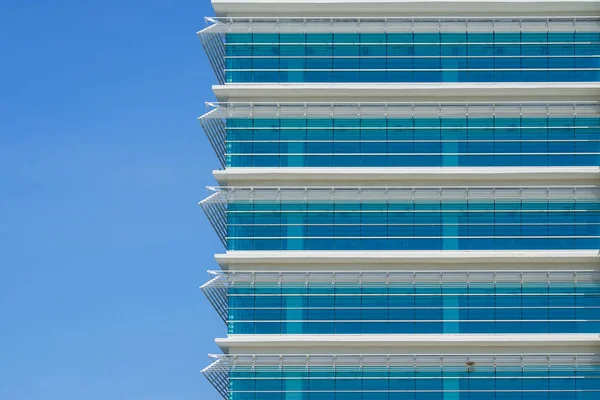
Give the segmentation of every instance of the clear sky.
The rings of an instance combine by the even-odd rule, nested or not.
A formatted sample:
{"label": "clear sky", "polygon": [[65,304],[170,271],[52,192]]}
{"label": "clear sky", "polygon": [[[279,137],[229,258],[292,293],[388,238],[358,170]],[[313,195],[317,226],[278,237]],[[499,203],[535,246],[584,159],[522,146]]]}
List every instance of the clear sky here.
{"label": "clear sky", "polygon": [[219,165],[196,118],[206,110],[203,102],[214,99],[209,86],[216,82],[195,32],[204,27],[204,16],[213,14],[209,0],[1,0],[0,5],[0,400],[158,400],[215,400],[219,398],[200,372],[209,362],[207,354],[218,351],[212,338],[226,335],[225,327],[197,287],[209,279],[206,270],[218,268],[211,256],[223,250],[197,203],[207,194],[205,186],[215,184],[210,171]]}

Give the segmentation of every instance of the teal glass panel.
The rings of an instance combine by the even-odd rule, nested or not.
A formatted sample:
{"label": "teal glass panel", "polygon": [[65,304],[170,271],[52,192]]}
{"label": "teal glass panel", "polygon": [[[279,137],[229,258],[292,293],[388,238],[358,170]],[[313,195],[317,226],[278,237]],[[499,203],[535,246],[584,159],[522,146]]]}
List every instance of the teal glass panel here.
{"label": "teal glass panel", "polygon": [[[267,332],[276,334],[287,333],[360,334],[385,333],[555,333],[600,333],[600,282],[550,284],[546,282],[508,283],[495,283],[421,285],[401,287],[387,287],[382,284],[365,287],[351,286],[294,288],[268,287],[239,288],[234,286],[229,289],[229,332],[234,334]],[[275,331],[269,322],[280,324]]]}
{"label": "teal glass panel", "polygon": [[476,364],[472,366],[430,367],[421,366],[416,368],[400,367],[387,368],[383,366],[364,367],[312,368],[302,372],[302,367],[284,367],[278,372],[273,371],[274,367],[264,367],[258,366],[247,372],[236,369],[230,372],[229,380],[230,400],[275,398],[301,400],[308,399],[353,399],[357,400],[388,399],[396,399],[483,400],[493,396],[497,399],[576,400],[596,399],[600,392],[600,381],[588,376],[584,379],[576,379],[587,373],[574,366],[558,366],[559,372],[540,366],[533,367],[503,366],[497,369]]}
{"label": "teal glass panel", "polygon": [[417,32],[419,33],[359,34],[344,33],[326,34],[245,34],[231,33],[226,35],[226,78],[228,83],[257,82],[570,82],[594,82],[599,80],[600,32],[571,32],[473,33],[461,33]]}
{"label": "teal glass panel", "polygon": [[299,120],[277,119],[227,119],[227,167],[297,167],[302,166],[325,167],[401,167],[414,166],[429,167],[454,166],[600,166],[600,123],[597,118],[471,118],[460,118],[370,119],[313,119]]}

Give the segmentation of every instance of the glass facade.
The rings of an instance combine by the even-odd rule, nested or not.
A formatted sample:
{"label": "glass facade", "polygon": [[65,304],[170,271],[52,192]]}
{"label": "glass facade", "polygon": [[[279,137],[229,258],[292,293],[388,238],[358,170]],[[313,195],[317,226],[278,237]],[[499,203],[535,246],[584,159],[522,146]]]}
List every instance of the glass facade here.
{"label": "glass facade", "polygon": [[294,271],[274,272],[238,272],[218,273],[203,289],[229,328],[228,334],[389,334],[496,333],[596,333],[600,331],[600,273],[588,270],[542,271],[490,271],[485,269],[465,271],[364,271],[356,272],[324,271],[320,270],[309,272]]}
{"label": "glass facade", "polygon": [[466,166],[505,167],[526,166],[600,166],[600,107],[594,102],[582,103],[562,102],[558,103],[482,103],[478,104],[442,103],[426,103],[408,104],[396,103],[338,104],[300,103],[233,103],[215,104],[216,108],[200,119],[219,157],[226,167],[449,167]]}
{"label": "glass facade", "polygon": [[413,32],[409,33],[281,33],[230,33],[226,35],[226,79],[227,83],[354,82],[586,82],[594,82],[600,80],[600,32]]}
{"label": "glass facade", "polygon": [[432,400],[443,400],[449,397],[460,400],[488,400],[491,394],[495,399],[512,400],[516,399],[529,400],[597,400],[600,395],[600,366],[597,365],[584,372],[577,369],[552,371],[547,369],[543,370],[534,367],[529,370],[515,367],[507,367],[500,370],[489,367],[480,367],[469,373],[466,367],[444,368],[435,367],[431,368],[424,367],[414,370],[407,368],[387,371],[385,367],[349,367],[326,371],[303,371],[302,369],[277,371],[270,368],[238,368],[231,373],[231,396],[237,400],[267,400],[307,399],[329,400],[333,399],[356,400],[387,400],[391,399]]}
{"label": "glass facade", "polygon": [[490,283],[445,285],[423,284],[389,287],[384,283],[361,287],[288,288],[284,287],[233,287],[229,289],[229,334],[363,334],[400,333],[404,334],[455,333],[596,333],[600,331],[600,287],[598,282],[585,286],[539,282],[494,284]]}
{"label": "glass facade", "polygon": [[336,399],[375,400],[407,399],[412,400],[488,400],[492,395],[495,400],[596,400],[600,394],[600,366],[597,359],[584,355],[573,354],[564,356],[543,354],[536,356],[519,355],[427,356],[380,355],[364,356],[257,356],[252,358],[245,356],[225,356],[217,362],[229,371],[230,397],[238,400]]}
{"label": "glass facade", "polygon": [[201,32],[208,55],[222,83],[388,82],[416,83],[445,82],[595,82],[600,81],[600,27],[597,18],[464,19],[318,19],[233,19],[211,19],[215,24]]}
{"label": "glass facade", "polygon": [[600,118],[511,118],[416,118],[394,119],[321,119],[299,120],[265,119],[233,119],[227,121],[227,167],[417,167],[472,166],[600,166]]}
{"label": "glass facade", "polygon": [[212,199],[222,208],[222,223],[226,223],[224,233],[228,250],[512,250],[595,249],[600,248],[600,192],[594,188],[505,188],[374,188],[352,189],[298,188],[222,188],[219,196]]}
{"label": "glass facade", "polygon": [[[226,400],[600,400],[600,360],[595,353],[582,353],[592,339],[565,335],[600,333],[600,273],[588,258],[578,264],[568,257],[538,259],[535,251],[600,250],[600,190],[579,167],[600,167],[600,105],[585,92],[581,101],[558,92],[546,99],[535,91],[497,99],[483,90],[470,102],[460,87],[484,89],[498,83],[542,83],[545,90],[561,83],[600,82],[600,17],[363,18],[222,18],[209,18],[211,24],[199,34],[218,81],[239,99],[251,99],[257,86],[236,84],[288,84],[314,91],[309,102],[288,90],[295,102],[277,102],[277,90],[261,96],[272,101],[208,103],[211,108],[200,120],[223,169],[263,168],[256,177],[241,173],[200,203],[229,254],[243,254],[202,288],[232,335],[251,335],[224,345],[231,354],[218,356],[203,372]],[[375,186],[364,179],[353,187],[336,168],[394,167],[411,186]],[[392,263],[386,251],[445,251],[448,258],[476,254],[491,263],[461,265],[461,258],[445,264],[436,259],[413,264],[401,257]],[[534,168],[528,168],[528,178],[496,175],[492,184],[480,167],[561,167],[562,175],[537,182]],[[475,354],[453,354],[454,348],[437,335],[450,334],[467,344],[466,335],[503,334],[503,342],[475,348]],[[410,176],[412,167],[473,167],[468,182],[459,182],[461,176],[440,175],[432,186]],[[397,95],[388,90],[383,98],[376,97],[377,83],[403,83],[392,88],[429,89],[409,102],[389,102]],[[335,87],[373,88],[369,102],[362,102],[358,94],[329,96],[309,83],[328,83]],[[332,184],[326,187],[293,173],[270,180],[269,175],[307,167],[323,168]],[[333,257],[302,271],[302,252],[310,250],[316,259],[333,251],[348,251],[341,262]],[[367,263],[353,264],[352,250],[383,258],[386,270],[376,270]],[[469,83],[444,86],[458,89],[436,101],[433,83]],[[334,335],[332,350],[323,343],[299,355],[288,353]],[[247,270],[262,267],[256,251],[264,251],[274,258],[265,270]],[[527,334],[538,334],[549,343],[528,347]],[[368,344],[349,353],[352,345],[338,340],[341,336]],[[418,346],[402,342],[407,335],[422,335]],[[403,354],[370,354],[374,349],[399,350]],[[376,340],[375,334],[389,335],[391,345]],[[259,354],[236,353],[237,345]],[[555,354],[545,354],[554,342],[559,343]],[[280,271],[275,271],[277,257],[284,257]],[[281,182],[281,187],[268,186],[265,182]],[[317,354],[320,349],[341,354]],[[277,86],[261,85],[268,91]]]}

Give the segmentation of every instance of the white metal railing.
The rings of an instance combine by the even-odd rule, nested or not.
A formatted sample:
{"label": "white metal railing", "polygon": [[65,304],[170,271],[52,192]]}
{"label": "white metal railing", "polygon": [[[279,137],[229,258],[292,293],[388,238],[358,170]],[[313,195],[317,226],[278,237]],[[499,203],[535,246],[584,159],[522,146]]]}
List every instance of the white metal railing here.
{"label": "white metal railing", "polygon": [[489,201],[500,202],[508,201],[537,202],[569,201],[580,202],[596,202],[600,200],[600,187],[588,186],[567,187],[563,186],[541,187],[531,186],[527,187],[226,187],[212,188],[215,192],[200,204],[227,204],[240,202],[255,203],[271,203],[300,202],[304,203],[319,202],[346,203],[365,203],[388,204],[396,201],[403,202],[420,202],[437,201],[450,203],[454,201],[465,202]]}
{"label": "white metal railing", "polygon": [[[233,187],[208,188],[215,192],[199,203],[223,243],[227,247],[228,235],[228,213],[273,213],[273,210],[228,210],[228,204],[290,204],[295,203],[308,204],[312,203],[349,204],[394,204],[398,202],[421,203],[425,204],[438,203],[442,204],[487,202],[502,203],[512,202],[532,203],[572,202],[576,204],[593,204],[600,201],[600,188],[596,186],[587,186],[569,187],[558,186],[554,187],[387,187]],[[528,213],[541,211],[550,212],[565,212],[564,210],[547,210],[540,208],[534,209],[503,209],[498,211]],[[461,210],[444,209],[442,210],[407,210],[416,213],[455,213]],[[335,210],[314,210],[314,212],[339,213],[348,213],[343,207]],[[597,225],[591,222],[576,222],[571,223],[557,223],[552,225]],[[460,212],[479,213],[492,213],[496,211],[495,210],[464,210]],[[566,212],[577,213],[586,213],[588,209],[573,209]],[[366,210],[360,212],[371,213],[381,213],[387,210]],[[281,210],[280,212],[307,212],[310,210]],[[533,226],[537,223],[528,222],[519,225]],[[547,238],[543,236],[527,236],[533,238]],[[369,237],[370,239],[387,238],[388,237]],[[478,238],[492,238],[493,236],[482,236]],[[242,240],[245,236],[234,236]],[[447,238],[454,238],[454,236],[439,236]],[[581,236],[564,236],[571,238],[576,238]],[[416,225],[399,223],[395,225]],[[406,236],[393,236],[398,239]],[[481,222],[481,226],[490,224]],[[254,239],[262,238],[257,235]],[[325,225],[337,225],[329,223]]]}
{"label": "white metal railing", "polygon": [[[494,285],[506,283],[528,284],[526,283],[561,284],[567,283],[575,285],[583,285],[591,283],[600,283],[600,270],[564,270],[542,271],[524,271],[518,270],[508,271],[472,270],[470,271],[321,271],[304,272],[300,271],[233,271],[229,272],[213,271],[208,271],[222,279],[218,285],[224,285],[228,287],[306,287],[365,287],[372,286],[383,287],[423,285],[442,286],[488,284]],[[217,285],[217,281],[213,279],[205,285]]]}
{"label": "white metal railing", "polygon": [[[541,377],[547,376],[548,372],[564,372],[564,375],[555,375],[555,377],[573,378],[574,374],[597,370],[600,365],[600,355],[592,353],[580,353],[560,354],[551,354],[437,354],[341,354],[337,355],[319,354],[254,355],[248,354],[210,355],[215,361],[202,372],[224,398],[229,398],[229,382],[238,378],[230,378],[230,373],[234,371],[249,373],[260,371],[280,373],[337,372],[358,372],[367,371],[384,373],[380,379],[385,379],[388,371],[412,373],[422,371],[443,373],[444,372],[473,372],[480,368],[487,372],[508,371],[516,373],[514,377],[503,376],[504,379],[520,378],[523,371],[539,373]],[[295,379],[312,379],[307,377],[296,377]],[[329,379],[335,379],[332,375]]]}
{"label": "white metal railing", "polygon": [[228,280],[224,274],[218,271],[207,271],[213,277],[210,281],[201,286],[201,289],[215,309],[223,321],[227,322],[228,296],[228,287],[229,283]]}
{"label": "white metal railing", "polygon": [[208,27],[200,32],[221,33],[394,33],[461,33],[470,32],[474,33],[495,32],[600,32],[600,19],[596,17],[586,17],[518,18],[513,17],[425,18],[332,18],[328,17],[318,18],[268,18],[206,17]]}
{"label": "white metal railing", "polygon": [[202,373],[215,388],[224,399],[228,399],[229,387],[229,373],[230,367],[229,362],[220,355],[208,355],[214,360],[212,364],[202,370]]}
{"label": "white metal railing", "polygon": [[253,367],[257,368],[262,366],[293,367],[313,368],[322,367],[334,368],[344,366],[366,367],[370,366],[401,367],[461,367],[470,362],[482,367],[514,366],[519,367],[536,366],[549,368],[553,366],[572,366],[576,368],[590,366],[597,366],[600,362],[600,355],[587,353],[583,354],[479,354],[468,355],[458,354],[433,355],[427,354],[387,354],[311,355],[223,355],[217,356],[225,368]]}
{"label": "white metal railing", "polygon": [[[220,84],[224,84],[226,79],[226,35],[232,33],[299,33],[303,34],[320,33],[408,33],[462,33],[539,32],[543,33],[556,32],[600,32],[600,19],[591,17],[553,18],[223,18],[207,17],[206,21],[207,27],[198,33],[211,65]],[[377,45],[382,43],[372,43]]]}
{"label": "white metal railing", "polygon": [[226,122],[222,115],[218,109],[213,109],[198,119],[199,120],[222,167],[225,167],[226,147]]}
{"label": "white metal railing", "polygon": [[[226,37],[225,33],[221,32],[217,29],[213,29],[214,25],[197,33],[201,41],[203,47],[219,83],[222,84],[225,82],[225,76],[226,62],[225,64],[226,52],[225,45]],[[207,18],[207,23],[210,21]]]}
{"label": "white metal railing", "polygon": [[222,198],[217,191],[199,203],[201,207],[218,236],[224,246],[226,246],[227,228],[227,223],[226,204],[220,199]]}
{"label": "white metal railing", "polygon": [[[304,103],[232,102],[228,103],[208,102],[209,111],[199,118],[206,134],[222,166],[226,167],[226,155],[251,155],[255,153],[227,153],[227,131],[234,132],[239,129],[252,130],[257,132],[275,130],[300,129],[296,127],[279,126],[275,127],[227,127],[226,119],[275,119],[279,120],[292,119],[381,119],[386,121],[394,118],[429,119],[454,118],[576,118],[600,118],[600,104],[596,102],[513,102],[491,103],[482,102],[464,103],[316,103]],[[460,129],[485,129],[489,130],[508,129],[520,130],[525,134],[531,130],[543,128],[549,131],[568,128],[577,129],[579,135],[584,135],[589,126],[514,126],[509,124],[498,122],[498,126],[463,126],[432,126],[396,127],[386,123],[379,127],[317,126],[304,127],[307,131],[314,130],[358,130],[362,129],[390,131],[412,129],[417,130],[438,129],[442,132]],[[418,138],[414,140],[370,140],[362,138],[350,142],[372,143],[379,142],[421,142]],[[513,142],[536,141],[544,142],[565,141],[560,139],[544,140],[532,140],[526,138],[506,140],[500,138],[494,142],[509,141]],[[324,140],[314,138],[310,140],[300,140],[292,141],[280,140],[280,142],[331,142],[340,143],[346,141],[334,139]],[[441,140],[422,140],[422,142],[487,142],[487,140]],[[271,153],[256,153],[256,156],[278,155]],[[231,143],[248,142],[241,140],[230,140]],[[386,153],[386,155],[402,155],[399,153]],[[249,142],[262,142],[259,138]],[[585,154],[564,152],[564,154]],[[581,141],[589,141],[585,137]],[[478,153],[468,155],[483,155]],[[319,152],[320,156],[327,155]]]}
{"label": "white metal railing", "polygon": [[600,104],[596,102],[500,102],[496,103],[484,102],[473,102],[467,103],[445,102],[433,103],[429,102],[413,103],[389,102],[385,103],[379,102],[343,103],[292,102],[288,103],[283,102],[206,102],[211,111],[200,117],[200,121],[213,119],[224,120],[232,118],[264,119],[281,119],[292,118],[296,119],[327,118],[385,119],[400,118],[516,118],[553,118],[600,117]]}
{"label": "white metal railing", "polygon": [[[342,271],[233,271],[229,272],[217,271],[208,271],[213,278],[201,287],[215,309],[224,322],[228,322],[229,299],[229,290],[233,288],[251,288],[255,289],[276,287],[281,289],[292,288],[383,288],[387,289],[413,287],[426,288],[455,288],[500,287],[504,285],[532,285],[541,287],[540,294],[550,295],[546,291],[548,287],[563,287],[567,285],[575,291],[578,288],[594,287],[600,283],[600,270],[509,271],[496,271],[482,270],[460,271]],[[261,296],[261,293],[233,293],[232,297],[246,297]],[[282,293],[269,293],[267,296],[282,296],[286,294]],[[306,293],[302,296],[317,296],[322,294]],[[503,307],[507,308],[528,308],[526,307]],[[528,291],[527,295],[537,294]],[[389,295],[385,293],[372,295]],[[453,292],[453,296],[459,295]]]}

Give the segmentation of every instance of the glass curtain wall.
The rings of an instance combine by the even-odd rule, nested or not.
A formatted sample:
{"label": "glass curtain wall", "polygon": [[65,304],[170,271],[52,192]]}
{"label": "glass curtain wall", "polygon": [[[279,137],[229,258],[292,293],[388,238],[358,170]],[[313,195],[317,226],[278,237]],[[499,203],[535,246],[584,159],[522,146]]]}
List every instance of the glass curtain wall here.
{"label": "glass curtain wall", "polygon": [[281,400],[294,399],[329,400],[333,399],[368,400],[387,400],[398,399],[421,400],[444,400],[450,398],[458,400],[489,400],[490,396],[497,400],[596,400],[600,394],[600,367],[596,356],[575,354],[563,355],[455,355],[442,355],[300,355],[296,356],[236,355],[224,356],[204,371],[208,378],[228,382],[230,400]]}
{"label": "glass curtain wall", "polygon": [[220,159],[226,160],[225,167],[419,167],[470,166],[600,166],[600,108],[597,103],[563,103],[435,104],[431,103],[405,104],[398,103],[332,104],[226,103],[220,105],[200,119]]}
{"label": "glass curtain wall", "polygon": [[239,188],[224,188],[203,202],[203,207],[215,209],[218,229],[229,250],[512,250],[599,249],[600,191],[596,187],[460,188],[273,188]]}
{"label": "glass curtain wall", "polygon": [[346,272],[315,274],[306,273],[252,274],[237,273],[230,276],[228,288],[228,325],[230,334],[359,334],[488,333],[595,333],[600,331],[600,275],[589,272],[444,272],[417,272],[411,273],[366,271],[353,273]]}
{"label": "glass curtain wall", "polygon": [[206,49],[218,76],[226,83],[372,82],[426,83],[437,82],[595,82],[600,79],[600,31],[599,20],[594,18],[483,19],[264,19],[210,19],[214,24],[200,33]]}

